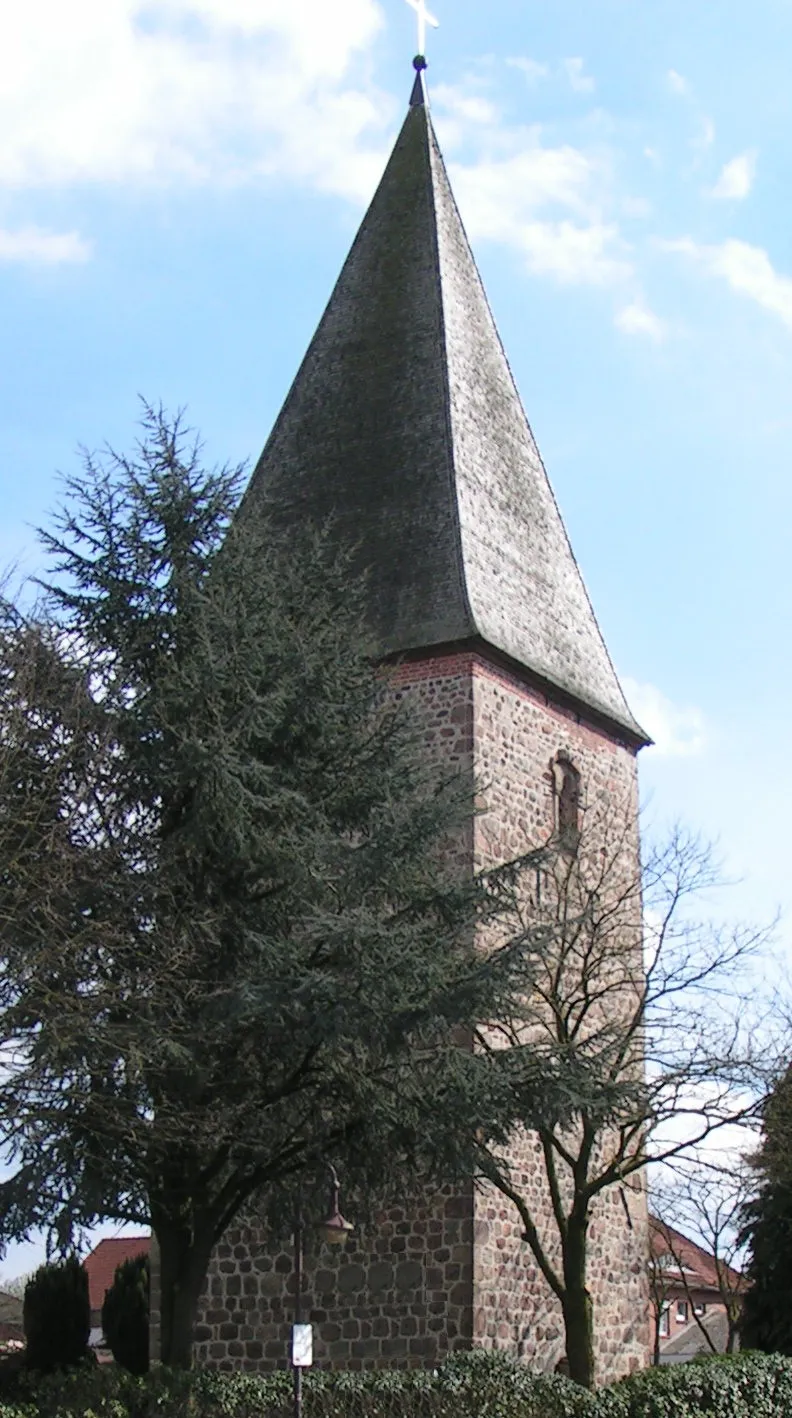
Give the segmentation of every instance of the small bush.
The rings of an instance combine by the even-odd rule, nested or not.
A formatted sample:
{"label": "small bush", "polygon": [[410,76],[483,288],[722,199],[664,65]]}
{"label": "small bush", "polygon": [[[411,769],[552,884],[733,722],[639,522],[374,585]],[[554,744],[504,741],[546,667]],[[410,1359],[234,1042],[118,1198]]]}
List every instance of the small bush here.
{"label": "small bush", "polygon": [[64,1262],[44,1265],[38,1269],[27,1283],[23,1305],[23,1321],[26,1340],[26,1362],[29,1369],[45,1373],[86,1362],[89,1356],[90,1310],[87,1274],[76,1257],[71,1257]]}
{"label": "small bush", "polygon": [[792,1359],[744,1352],[738,1355],[701,1358],[688,1364],[646,1370],[596,1394],[595,1418],[789,1418],[792,1413]]}
{"label": "small bush", "polygon": [[145,1254],[125,1261],[116,1268],[113,1284],[106,1293],[102,1309],[102,1323],[103,1333],[117,1363],[134,1374],[143,1376],[149,1369],[149,1261]]}

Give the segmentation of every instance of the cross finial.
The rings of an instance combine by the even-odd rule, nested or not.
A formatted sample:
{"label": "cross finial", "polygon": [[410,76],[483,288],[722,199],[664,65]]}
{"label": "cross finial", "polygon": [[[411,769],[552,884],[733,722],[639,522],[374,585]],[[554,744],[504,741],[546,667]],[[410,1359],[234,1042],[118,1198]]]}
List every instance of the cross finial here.
{"label": "cross finial", "polygon": [[418,24],[418,48],[417,57],[421,58],[425,57],[426,39],[426,30],[427,24],[435,28],[439,27],[439,22],[428,9],[424,0],[405,0],[416,13]]}

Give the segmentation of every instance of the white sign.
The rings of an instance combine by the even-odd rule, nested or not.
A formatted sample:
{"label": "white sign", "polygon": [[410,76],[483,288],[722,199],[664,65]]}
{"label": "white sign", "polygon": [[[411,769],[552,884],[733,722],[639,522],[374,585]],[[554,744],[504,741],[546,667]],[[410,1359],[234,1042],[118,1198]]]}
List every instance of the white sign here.
{"label": "white sign", "polygon": [[296,1324],[292,1326],[292,1366],[296,1368],[304,1368],[311,1367],[313,1363],[313,1339],[312,1326],[309,1322],[305,1324]]}

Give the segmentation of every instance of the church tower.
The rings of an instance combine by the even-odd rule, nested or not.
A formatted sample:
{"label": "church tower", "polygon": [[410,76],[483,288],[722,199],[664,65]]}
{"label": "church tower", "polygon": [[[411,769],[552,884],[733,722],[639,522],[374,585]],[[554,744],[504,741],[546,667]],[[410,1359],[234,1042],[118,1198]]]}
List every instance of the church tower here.
{"label": "church tower", "polygon": [[[328,519],[368,573],[370,619],[397,693],[411,696],[425,717],[427,744],[470,777],[471,815],[463,850],[471,871],[511,859],[544,842],[558,825],[570,773],[576,794],[610,803],[623,815],[632,867],[638,866],[636,755],[647,740],[628,708],[594,614],[504,353],[457,209],[428,111],[423,72],[418,66],[410,107],[389,163],[248,488],[241,515],[250,519],[262,505],[285,526]],[[532,1259],[509,1202],[471,1186],[383,1218],[376,1231],[337,1256],[322,1252],[306,1279],[318,1362],[351,1368],[436,1364],[450,1350],[500,1346],[550,1371],[565,1353],[560,1308]],[[283,1366],[288,1341],[290,1256],[275,1256],[266,1234],[238,1228],[227,1235],[213,1260],[197,1335],[201,1363],[267,1370]],[[591,1248],[599,1378],[613,1378],[647,1361],[646,1208],[644,1192],[611,1190],[592,1226]],[[514,1151],[522,1185],[548,1214],[536,1147],[528,1137]],[[483,785],[484,809],[473,813],[474,784]]]}

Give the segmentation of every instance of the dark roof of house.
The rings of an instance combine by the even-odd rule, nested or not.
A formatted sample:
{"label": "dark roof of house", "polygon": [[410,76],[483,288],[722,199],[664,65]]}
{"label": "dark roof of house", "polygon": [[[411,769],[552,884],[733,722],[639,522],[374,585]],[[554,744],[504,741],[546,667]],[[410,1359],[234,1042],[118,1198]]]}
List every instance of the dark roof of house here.
{"label": "dark roof of house", "polygon": [[[661,1342],[661,1361],[665,1363],[672,1359],[682,1362],[693,1358],[700,1354],[709,1354],[713,1352],[712,1345],[716,1353],[726,1353],[729,1334],[729,1326],[727,1314],[724,1309],[715,1309],[701,1317],[700,1323],[693,1320],[667,1340]],[[702,1331],[702,1325],[709,1335],[711,1345]]]}
{"label": "dark roof of house", "polygon": [[150,1252],[151,1238],[148,1234],[143,1236],[126,1236],[104,1239],[97,1246],[83,1261],[83,1267],[88,1272],[90,1308],[92,1312],[101,1310],[107,1290],[112,1286],[116,1268],[125,1261]]}
{"label": "dark roof of house", "polygon": [[311,344],[252,477],[241,513],[243,521],[263,502],[281,526],[333,523],[334,535],[355,550],[356,564],[368,574],[370,621],[383,653],[401,653],[478,638],[620,728],[637,744],[648,742],[627,705],[594,614],[498,335],[452,192],[424,98],[423,78],[418,76],[406,121]]}
{"label": "dark roof of house", "polygon": [[[718,1272],[715,1257],[703,1247],[661,1219],[650,1214],[650,1239],[652,1254],[656,1259],[668,1255],[667,1279],[672,1284],[676,1273],[682,1286],[683,1278],[691,1289],[704,1289],[719,1290]],[[733,1267],[722,1263],[730,1292],[734,1292],[743,1288],[746,1283],[742,1274]]]}

